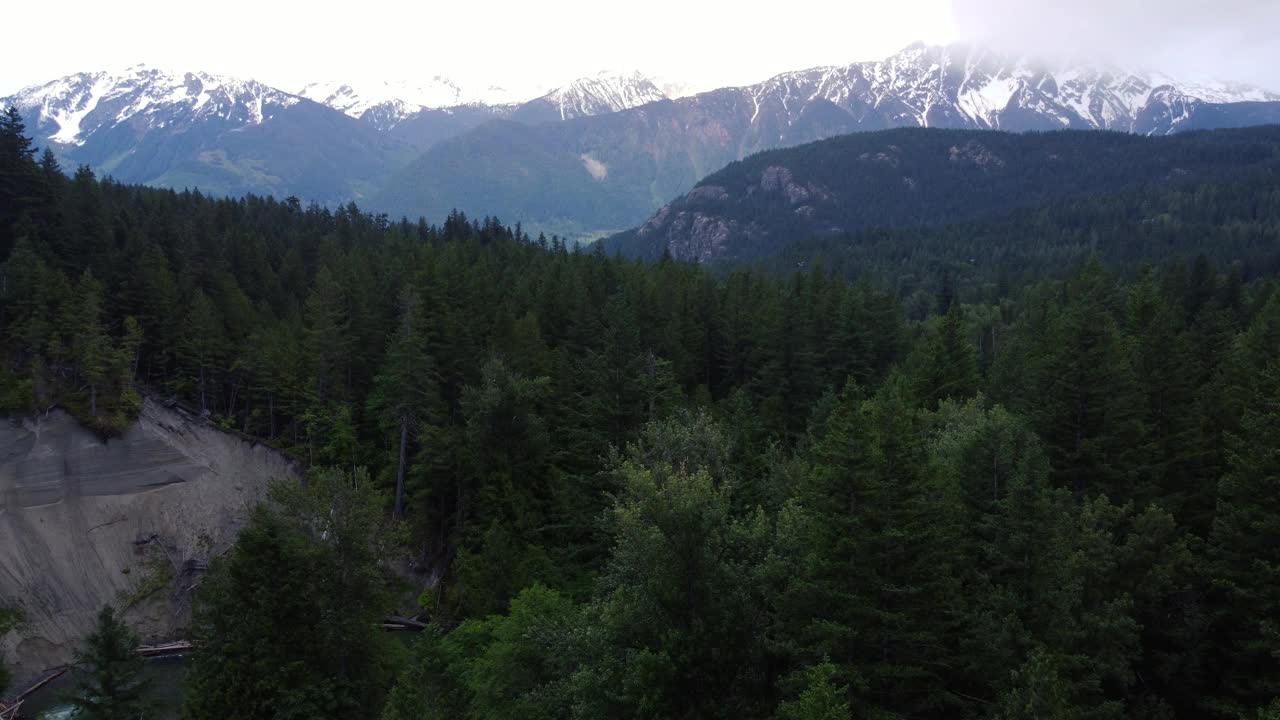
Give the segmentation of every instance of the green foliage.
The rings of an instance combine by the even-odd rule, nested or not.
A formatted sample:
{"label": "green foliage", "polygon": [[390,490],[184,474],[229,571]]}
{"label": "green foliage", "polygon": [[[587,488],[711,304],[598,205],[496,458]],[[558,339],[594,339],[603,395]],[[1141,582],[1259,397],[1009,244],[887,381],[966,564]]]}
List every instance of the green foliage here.
{"label": "green foliage", "polygon": [[802,661],[821,662],[825,656],[837,668],[840,681],[857,687],[856,695],[872,712],[895,713],[942,709],[950,700],[939,691],[937,673],[946,636],[954,632],[950,618],[936,610],[959,601],[954,572],[948,563],[959,540],[958,505],[953,493],[928,470],[916,411],[907,394],[905,379],[894,377],[869,399],[852,382],[847,386],[812,452],[814,465],[793,509],[780,522],[781,563],[797,557],[799,562],[778,572],[786,575],[779,620],[782,652]]}
{"label": "green foliage", "polygon": [[939,402],[948,399],[962,400],[975,394],[979,387],[976,345],[970,338],[962,308],[959,304],[953,304],[946,314],[940,319],[933,337],[925,344],[919,359],[915,361],[915,394],[929,407],[936,407]]}
{"label": "green foliage", "polygon": [[[0,608],[0,639],[16,628],[20,623],[22,619],[21,615],[18,611],[7,608]],[[10,674],[8,669],[5,664],[5,658],[0,655],[0,692],[6,690],[10,681]]]}
{"label": "green foliage", "polygon": [[[769,531],[762,513],[733,518],[726,486],[718,483],[705,468],[659,465],[648,467],[627,461],[615,470],[623,489],[607,520],[615,545],[604,575],[602,594],[586,613],[594,628],[583,663],[572,679],[578,712],[588,717],[612,717],[618,713],[655,718],[740,717],[753,714],[761,692],[758,660],[764,628],[762,569]],[[642,628],[662,628],[662,632],[646,632]]]}
{"label": "green foliage", "polygon": [[142,720],[147,709],[145,699],[146,682],[142,676],[143,660],[137,654],[138,638],[117,616],[113,609],[107,605],[99,612],[96,629],[86,640],[84,646],[77,655],[77,664],[83,667],[84,677],[77,685],[70,699],[76,717],[88,720]]}
{"label": "green foliage", "polygon": [[847,699],[849,687],[836,687],[835,680],[838,670],[829,663],[823,663],[806,669],[803,674],[803,686],[797,698],[781,703],[778,713],[780,720],[846,720],[851,716]]}
{"label": "green foliage", "polygon": [[143,571],[137,579],[135,587],[127,593],[121,593],[120,602],[122,611],[128,611],[139,603],[170,587],[175,577],[173,565],[162,549],[158,553],[155,545],[148,545],[149,553],[141,565]]}
{"label": "green foliage", "polygon": [[580,613],[569,600],[542,586],[536,584],[524,590],[511,601],[508,614],[468,621],[447,634],[433,624],[414,641],[413,657],[388,698],[382,720],[403,720],[423,718],[544,719],[570,717],[567,679],[572,658],[570,650]]}
{"label": "green foliage", "polygon": [[1229,436],[1229,470],[1218,485],[1218,507],[1210,539],[1210,553],[1215,589],[1225,599],[1213,616],[1213,631],[1223,638],[1222,653],[1213,660],[1226,666],[1223,704],[1240,712],[1280,695],[1280,627],[1276,621],[1280,613],[1280,510],[1280,362],[1272,361],[1258,379],[1257,393],[1247,407],[1240,424],[1240,433]]}
{"label": "green foliage", "polygon": [[1053,657],[1038,648],[1023,667],[1013,673],[1012,688],[1001,698],[999,717],[1003,720],[1069,720],[1086,716],[1072,708],[1067,690]]}
{"label": "green foliage", "polygon": [[388,581],[379,561],[387,555],[380,503],[365,470],[322,469],[312,473],[305,485],[277,484],[271,490],[271,504],[257,508],[230,554],[216,563],[201,589],[193,629],[198,650],[193,658],[184,699],[184,718],[375,717],[391,675],[390,650],[379,626],[389,602]]}

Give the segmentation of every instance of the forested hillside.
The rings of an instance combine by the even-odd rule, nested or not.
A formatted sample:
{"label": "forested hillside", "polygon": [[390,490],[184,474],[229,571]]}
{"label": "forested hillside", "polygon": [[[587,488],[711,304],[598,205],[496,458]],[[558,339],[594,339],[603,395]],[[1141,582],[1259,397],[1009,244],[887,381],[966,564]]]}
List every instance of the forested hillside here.
{"label": "forested hillside", "polygon": [[[280,486],[200,587],[186,718],[1008,718],[1274,718],[1280,711],[1280,459],[1280,313],[1274,237],[1250,234],[1239,255],[1217,255],[1201,234],[1232,214],[1235,195],[1195,197],[1199,221],[1167,224],[1130,247],[1162,246],[1159,265],[1141,270],[1142,251],[1029,254],[1027,266],[977,281],[891,240],[865,244],[855,283],[818,262],[785,274],[738,269],[719,274],[666,257],[644,264],[453,213],[442,225],[389,221],[347,205],[334,211],[266,198],[223,199],[118,184],[35,158],[15,113],[0,125],[0,407],[18,414],[60,405],[109,435],[150,391],[199,409],[212,421],[291,451],[311,467],[306,486]],[[432,622],[405,654],[384,639],[379,620],[413,595]],[[1056,203],[1035,220],[1045,234],[1096,231],[1116,244],[1094,206]],[[967,238],[977,259],[989,252],[980,236]]]}
{"label": "forested hillside", "polygon": [[[1061,252],[1096,233],[1147,234],[1152,223],[1162,228],[1207,220],[1212,227],[1266,234],[1276,232],[1275,195],[1280,182],[1280,125],[1159,137],[1093,132],[1009,133],[914,129],[847,135],[793,148],[757,154],[705,177],[691,192],[664,207],[638,229],[611,238],[608,245],[632,256],[656,258],[665,250],[678,258],[731,262],[779,255],[788,244],[822,235],[837,252],[855,253],[869,242],[867,230],[900,229],[895,246],[916,249],[922,241],[936,249],[957,242],[957,235],[978,240],[985,250],[951,247],[950,262],[1002,255],[1006,250],[1025,257],[1029,244]],[[1155,261],[1166,255],[1133,250],[1127,237],[1113,237],[1111,243],[1095,243],[1102,252]],[[1229,249],[1205,238],[1205,249],[1220,253],[1240,251],[1228,238]],[[1010,212],[1024,207],[1035,209],[1008,217]],[[1009,234],[1024,235],[1009,244]],[[959,231],[948,226],[967,222]]]}

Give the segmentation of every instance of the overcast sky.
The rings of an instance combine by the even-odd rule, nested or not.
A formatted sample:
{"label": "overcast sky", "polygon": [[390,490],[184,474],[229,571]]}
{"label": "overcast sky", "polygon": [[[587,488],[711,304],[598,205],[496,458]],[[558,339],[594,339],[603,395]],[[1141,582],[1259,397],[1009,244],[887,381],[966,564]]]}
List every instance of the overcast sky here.
{"label": "overcast sky", "polygon": [[508,87],[550,87],[601,69],[638,70],[669,80],[683,80],[704,88],[751,83],[786,70],[881,58],[912,42],[979,41],[1016,50],[1078,55],[1162,70],[1172,75],[1245,81],[1280,90],[1280,0],[911,0],[771,0],[517,0],[361,0],[357,2],[280,2],[276,0],[220,0],[210,3],[183,3],[170,0],[65,0],[53,6],[21,1],[5,11],[7,27],[0,36],[8,62],[0,64],[0,94],[77,71],[120,68],[137,63],[250,77],[293,91],[310,80],[409,79],[440,74],[471,84],[496,84]]}

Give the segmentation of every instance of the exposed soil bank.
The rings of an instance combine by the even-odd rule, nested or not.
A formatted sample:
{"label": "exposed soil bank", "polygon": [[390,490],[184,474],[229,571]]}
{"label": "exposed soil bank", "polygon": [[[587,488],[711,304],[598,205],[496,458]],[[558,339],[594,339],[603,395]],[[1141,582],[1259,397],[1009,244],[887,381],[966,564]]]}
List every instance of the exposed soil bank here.
{"label": "exposed soil bank", "polygon": [[262,497],[270,479],[296,476],[299,470],[289,458],[271,448],[225,433],[193,416],[148,400],[139,417],[122,436],[104,442],[61,410],[19,422],[0,419],[0,605],[19,608],[26,620],[0,647],[15,669],[15,688],[51,667],[70,661],[81,639],[92,630],[98,609],[107,602],[125,610],[125,619],[147,643],[179,637],[189,618],[189,594],[210,559],[225,551],[247,519],[248,509]]}

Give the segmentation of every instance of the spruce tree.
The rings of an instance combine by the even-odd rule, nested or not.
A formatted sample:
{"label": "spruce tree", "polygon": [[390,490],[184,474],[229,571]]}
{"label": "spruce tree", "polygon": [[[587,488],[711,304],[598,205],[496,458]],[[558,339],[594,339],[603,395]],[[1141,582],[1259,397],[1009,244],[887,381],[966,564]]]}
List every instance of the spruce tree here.
{"label": "spruce tree", "polygon": [[346,396],[353,343],[350,331],[350,316],[344,289],[328,267],[322,267],[317,273],[312,290],[306,299],[305,314],[307,329],[307,349],[311,363],[314,382],[313,391],[320,407],[332,400],[340,400]]}
{"label": "spruce tree", "polygon": [[797,557],[779,571],[786,574],[778,633],[784,653],[816,663],[824,654],[839,670],[839,681],[857,689],[858,700],[884,713],[941,711],[950,700],[940,689],[936,674],[944,640],[952,631],[950,618],[936,609],[956,603],[953,566],[959,547],[957,501],[926,467],[913,407],[902,377],[893,377],[873,398],[865,399],[855,384],[848,385],[813,451],[813,467],[799,493],[799,505],[780,519],[780,552]]}
{"label": "spruce tree", "polygon": [[77,307],[72,338],[72,351],[80,374],[87,386],[89,414],[97,419],[99,394],[111,377],[111,370],[115,367],[112,344],[102,322],[102,286],[94,277],[91,271],[86,270],[81,276],[76,288]]}
{"label": "spruce tree", "polygon": [[410,445],[424,424],[434,424],[443,420],[444,411],[440,398],[434,361],[429,352],[425,315],[418,294],[408,286],[401,292],[399,325],[388,341],[383,369],[374,379],[374,390],[368,403],[384,431],[395,433],[397,452],[396,476],[393,500],[393,518],[399,519],[403,516],[405,485]]}
{"label": "spruce tree", "polygon": [[183,717],[189,720],[343,717],[370,718],[378,715],[390,676],[389,649],[379,623],[391,603],[386,576],[379,562],[388,552],[380,499],[363,468],[351,472],[325,468],[313,471],[306,486],[281,482],[270,487],[270,504],[257,507],[229,553],[215,562],[201,586],[194,613],[193,638],[196,645],[184,695]]}
{"label": "spruce tree", "polygon": [[849,688],[836,686],[834,680],[836,668],[828,662],[807,668],[803,674],[803,688],[797,698],[783,703],[779,708],[778,716],[782,720],[847,720],[851,717],[848,701]]}
{"label": "spruce tree", "polygon": [[141,720],[146,710],[145,695],[147,684],[143,676],[143,659],[137,655],[138,638],[117,616],[111,607],[105,605],[99,613],[96,627],[77,656],[77,664],[83,668],[85,675],[71,696],[71,703],[75,710],[75,717],[87,720]]}
{"label": "spruce tree", "polygon": [[15,241],[14,227],[23,214],[36,204],[38,197],[38,179],[37,168],[33,158],[35,150],[26,134],[26,126],[17,108],[10,106],[0,113],[0,262],[7,258]]}
{"label": "spruce tree", "polygon": [[1240,712],[1280,695],[1280,610],[1280,362],[1272,361],[1259,379],[1256,395],[1245,411],[1239,433],[1229,436],[1229,471],[1219,482],[1217,510],[1210,540],[1212,583],[1221,600],[1213,617],[1214,651],[1210,667],[1214,668],[1224,695],[1219,701],[1220,714]]}
{"label": "spruce tree", "polygon": [[1131,498],[1149,473],[1150,455],[1141,418],[1141,397],[1132,364],[1132,349],[1116,321],[1117,301],[1112,281],[1095,260],[1084,267],[1064,287],[1068,300],[1043,339],[1049,346],[1041,348],[1043,360],[1035,369],[1037,376],[1027,405],[1035,408],[1036,427],[1047,444],[1054,471],[1064,484],[1079,492],[1103,492],[1117,498]]}
{"label": "spruce tree", "polygon": [[225,338],[222,322],[212,301],[202,290],[197,289],[181,329],[177,351],[182,366],[181,373],[183,384],[192,390],[203,413],[215,410],[219,394],[219,378],[224,364]]}
{"label": "spruce tree", "polygon": [[915,393],[929,408],[936,408],[939,402],[946,399],[964,400],[977,392],[979,382],[976,347],[970,338],[962,306],[954,302],[939,321],[935,331],[925,345],[922,357],[917,360],[918,366],[915,372]]}

